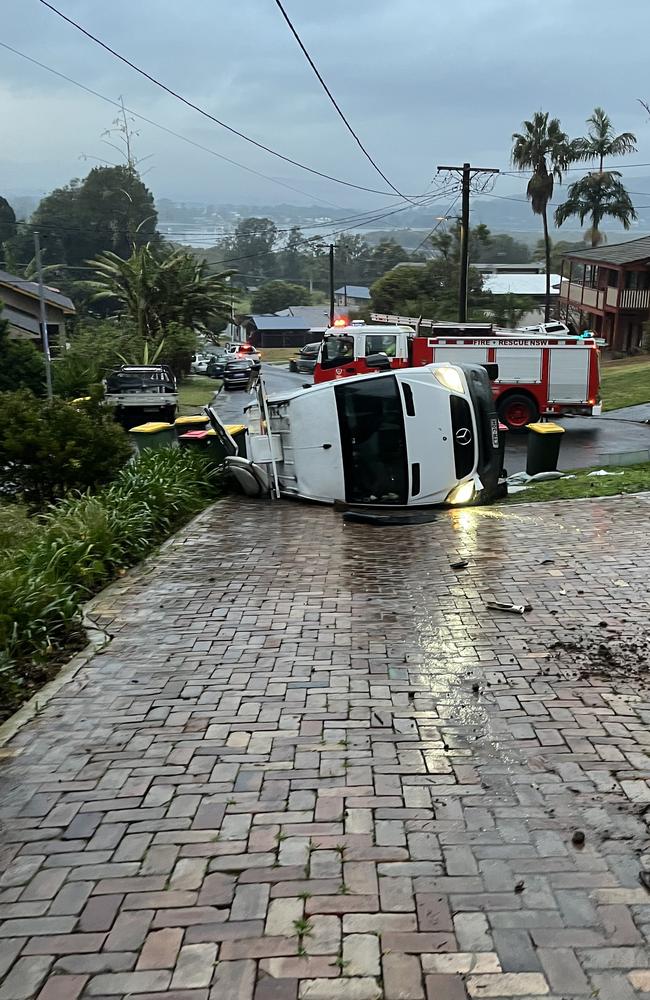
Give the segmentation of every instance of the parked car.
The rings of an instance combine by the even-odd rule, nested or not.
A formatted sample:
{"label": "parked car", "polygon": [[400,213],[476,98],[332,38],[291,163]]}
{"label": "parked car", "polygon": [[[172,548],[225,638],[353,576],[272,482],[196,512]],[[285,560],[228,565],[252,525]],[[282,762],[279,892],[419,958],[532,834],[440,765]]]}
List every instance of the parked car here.
{"label": "parked car", "polygon": [[190,371],[193,374],[205,374],[209,363],[211,359],[211,355],[201,354],[196,354],[191,362]]}
{"label": "parked car", "polygon": [[222,377],[223,381],[223,389],[228,390],[239,388],[247,388],[250,377],[254,369],[254,365],[248,360],[235,359],[228,361],[224,368]]}
{"label": "parked car", "polygon": [[231,344],[228,350],[230,356],[234,357],[240,360],[249,360],[257,370],[261,365],[261,355],[253,345],[248,343],[241,343],[239,344]]}
{"label": "parked car", "polygon": [[222,378],[225,367],[229,360],[232,360],[232,356],[228,354],[225,350],[221,349],[213,354],[212,353],[206,369],[206,376],[217,379]]}
{"label": "parked car", "polygon": [[293,372],[309,374],[313,375],[320,345],[320,342],[308,344],[302,347],[296,357],[289,360],[289,370]]}

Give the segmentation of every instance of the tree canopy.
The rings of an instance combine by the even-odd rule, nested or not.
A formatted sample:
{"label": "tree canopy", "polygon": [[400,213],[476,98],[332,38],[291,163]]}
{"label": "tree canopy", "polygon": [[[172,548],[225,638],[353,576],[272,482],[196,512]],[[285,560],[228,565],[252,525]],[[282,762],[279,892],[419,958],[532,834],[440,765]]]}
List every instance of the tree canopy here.
{"label": "tree canopy", "polygon": [[40,235],[43,262],[45,266],[61,265],[56,274],[57,285],[65,292],[74,296],[83,271],[73,269],[83,267],[88,259],[107,250],[124,258],[129,256],[133,246],[141,246],[156,238],[157,214],[152,194],[132,167],[120,166],[94,167],[83,180],[76,179],[44,196],[27,224],[18,224],[16,234],[7,241],[7,249],[12,260],[23,266],[32,260],[34,253],[33,233],[36,229]]}
{"label": "tree canopy", "polygon": [[2,249],[3,244],[14,237],[16,233],[16,219],[15,212],[5,197],[0,196],[0,249]]}
{"label": "tree canopy", "polygon": [[274,313],[291,305],[311,305],[312,297],[308,289],[301,285],[281,280],[274,280],[264,284],[254,292],[251,298],[251,308],[253,313]]}

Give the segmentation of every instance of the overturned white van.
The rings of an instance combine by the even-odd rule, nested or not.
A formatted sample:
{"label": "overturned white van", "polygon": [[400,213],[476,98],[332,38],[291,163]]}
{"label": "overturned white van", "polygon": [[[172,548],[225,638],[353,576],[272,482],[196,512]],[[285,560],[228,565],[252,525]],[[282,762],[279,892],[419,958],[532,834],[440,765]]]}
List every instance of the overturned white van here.
{"label": "overturned white van", "polygon": [[434,364],[412,369],[400,369],[317,385],[280,396],[265,397],[262,390],[257,403],[248,408],[247,458],[232,456],[227,459],[228,467],[248,495],[272,494],[326,503],[339,502],[349,506],[398,507],[487,502],[497,495],[501,466],[498,423],[488,376],[483,366]]}

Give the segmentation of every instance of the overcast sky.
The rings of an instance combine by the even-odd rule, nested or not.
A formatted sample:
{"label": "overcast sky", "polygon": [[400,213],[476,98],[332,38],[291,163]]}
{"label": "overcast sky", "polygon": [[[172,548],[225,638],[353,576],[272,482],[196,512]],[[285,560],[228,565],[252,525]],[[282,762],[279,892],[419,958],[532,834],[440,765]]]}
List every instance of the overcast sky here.
{"label": "overcast sky", "polygon": [[[402,192],[425,191],[439,163],[470,161],[485,166],[508,167],[512,132],[537,109],[549,110],[571,135],[581,134],[586,116],[600,103],[620,130],[636,131],[640,149],[629,162],[650,162],[650,125],[636,98],[650,98],[648,60],[649,0],[562,0],[453,0],[285,0],[285,6],[340,104],[379,165]],[[387,189],[336,116],[272,0],[55,0],[60,8],[133,61],[221,119],[282,152],[323,171],[371,188]],[[203,145],[300,190],[300,194],[243,171],[148,124],[139,123],[138,155],[152,154],[146,179],[156,196],[190,201],[310,204],[319,198],[337,206],[371,208],[388,204],[389,198],[350,190],[301,171],[251,147],[165,94],[33,0],[2,0],[2,41],[114,100],[122,94],[128,107]],[[42,193],[85,173],[95,161],[83,162],[82,155],[116,159],[100,137],[115,115],[109,105],[0,47],[0,194]],[[513,181],[502,177],[494,191],[513,194]],[[625,178],[647,175],[647,168],[625,170]]]}

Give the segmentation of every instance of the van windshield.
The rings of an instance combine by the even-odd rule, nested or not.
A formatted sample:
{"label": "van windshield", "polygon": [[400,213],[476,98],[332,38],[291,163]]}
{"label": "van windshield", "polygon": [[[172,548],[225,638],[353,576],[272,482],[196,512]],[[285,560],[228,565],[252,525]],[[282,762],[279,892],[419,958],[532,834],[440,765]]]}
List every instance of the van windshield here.
{"label": "van windshield", "polygon": [[342,381],[335,389],[344,470],[346,499],[347,503],[370,504],[376,503],[406,505],[408,498],[407,452],[401,396],[394,376],[376,377],[358,382],[353,379]]}

